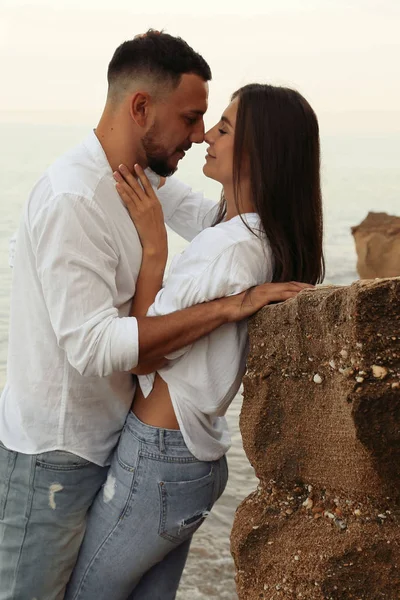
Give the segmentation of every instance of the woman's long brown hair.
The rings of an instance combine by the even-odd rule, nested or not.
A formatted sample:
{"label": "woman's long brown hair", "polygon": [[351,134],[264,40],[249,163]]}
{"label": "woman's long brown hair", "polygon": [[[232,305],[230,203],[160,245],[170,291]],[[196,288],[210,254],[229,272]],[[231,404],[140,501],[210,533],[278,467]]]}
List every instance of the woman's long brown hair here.
{"label": "woman's long brown hair", "polygon": [[[314,284],[321,282],[324,276],[322,199],[320,181],[320,154],[319,131],[317,117],[308,102],[296,90],[268,85],[251,84],[241,88],[233,94],[232,100],[237,98],[239,102],[235,128],[233,170],[233,177],[236,205],[239,198],[239,185],[243,168],[250,169],[252,199],[270,244],[274,259],[273,282],[298,281]],[[215,223],[221,222],[226,214],[226,203],[223,197]]]}

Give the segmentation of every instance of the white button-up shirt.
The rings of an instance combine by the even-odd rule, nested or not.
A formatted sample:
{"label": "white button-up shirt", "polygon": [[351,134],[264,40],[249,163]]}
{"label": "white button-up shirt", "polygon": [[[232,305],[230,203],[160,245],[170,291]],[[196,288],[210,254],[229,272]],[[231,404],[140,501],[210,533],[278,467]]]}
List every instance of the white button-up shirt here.
{"label": "white button-up shirt", "polygon": [[[225,324],[193,344],[167,356],[171,361],[167,366],[159,370],[159,374],[168,385],[170,396],[181,431],[189,450],[200,460],[210,461],[219,459],[230,447],[230,437],[225,414],[238,390],[245,370],[248,336],[246,320],[238,323]],[[269,244],[262,227],[259,216],[255,213],[247,213],[203,230],[172,263],[167,279],[148,312],[148,316],[161,316],[200,303],[239,293],[254,286],[271,281],[273,276],[273,260]],[[154,374],[139,377],[139,382],[145,396],[149,395],[153,387]],[[176,180],[174,184],[176,197],[194,194],[186,185]]]}
{"label": "white button-up shirt", "polygon": [[[12,284],[7,382],[0,399],[0,440],[11,450],[32,454],[59,449],[69,451],[100,465],[107,464],[131,405],[134,391],[133,379],[129,371],[138,363],[138,331],[136,319],[128,316],[142,257],[141,245],[135,228],[116,190],[111,168],[96,134],[92,132],[83,143],[54,162],[36,184],[25,207],[17,238]],[[209,225],[215,212],[215,203],[191,192],[175,197],[173,178],[162,189],[160,195],[167,224],[190,241],[204,226]]]}

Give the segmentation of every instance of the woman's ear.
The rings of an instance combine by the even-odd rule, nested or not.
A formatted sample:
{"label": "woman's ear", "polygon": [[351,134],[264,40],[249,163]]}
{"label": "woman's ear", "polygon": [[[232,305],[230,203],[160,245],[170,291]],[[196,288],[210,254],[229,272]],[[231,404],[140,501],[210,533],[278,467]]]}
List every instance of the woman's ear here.
{"label": "woman's ear", "polygon": [[151,99],[150,95],[146,92],[142,92],[138,91],[131,97],[130,106],[130,113],[131,117],[138,126],[143,128],[147,126],[149,121],[149,117],[151,105]]}

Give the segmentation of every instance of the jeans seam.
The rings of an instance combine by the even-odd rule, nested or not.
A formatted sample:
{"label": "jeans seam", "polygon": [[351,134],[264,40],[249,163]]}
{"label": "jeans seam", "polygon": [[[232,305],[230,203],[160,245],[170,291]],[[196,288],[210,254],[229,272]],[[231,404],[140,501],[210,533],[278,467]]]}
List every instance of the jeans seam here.
{"label": "jeans seam", "polygon": [[167,515],[167,509],[166,504],[167,506],[166,496],[164,492],[164,486],[163,482],[159,482],[159,490],[161,502],[161,511],[159,529],[159,536],[175,544],[179,543],[179,538],[169,535],[165,530],[166,521]]}
{"label": "jeans seam", "polygon": [[[119,443],[116,449],[116,457],[119,465],[126,471],[131,473],[135,472],[136,468],[138,464],[138,460],[137,461],[136,465],[134,466],[129,465],[122,460],[119,453]],[[123,429],[123,431],[121,434],[120,439],[122,438],[122,434],[127,430],[129,431],[129,436],[134,438],[134,439],[138,444],[139,448],[138,455],[138,459],[139,459],[140,452],[142,447],[142,440],[138,438],[126,422]]]}
{"label": "jeans seam", "polygon": [[[156,432],[161,430],[168,433],[172,431],[180,434],[180,430],[171,430],[153,426],[149,426],[152,430],[150,435],[156,446],[159,442],[159,438]],[[146,434],[141,433],[139,438],[135,427],[126,422],[124,428],[126,427],[130,432],[139,442],[148,443],[148,438],[146,438]],[[170,446],[179,448],[186,447],[186,443],[181,435],[179,440],[171,441],[166,440],[166,446]],[[157,436],[157,439],[154,437]]]}
{"label": "jeans seam", "polygon": [[[150,441],[146,439],[146,438],[142,436],[138,437],[135,430],[128,424],[125,424],[124,429],[126,428],[129,432],[135,439],[135,440],[141,444],[146,444],[146,445],[150,444],[159,447],[159,439],[155,440],[156,439]],[[186,444],[183,439],[182,442],[176,443],[167,440],[166,439],[165,443],[166,448],[174,448],[183,449],[187,448]]]}
{"label": "jeans seam", "polygon": [[164,482],[160,482],[158,486],[159,492],[161,509],[160,513],[159,524],[159,535],[163,536],[162,535],[162,533],[165,528],[166,515],[165,502],[165,497],[163,491]]}
{"label": "jeans seam", "polygon": [[140,455],[139,451],[136,466],[131,471],[133,475],[130,489],[127,500],[123,509],[119,515],[114,526],[97,550],[95,554],[87,566],[72,600],[79,600],[86,587],[85,581],[88,575],[89,571],[95,564],[100,553],[108,542],[122,525],[122,520],[125,515],[129,505],[130,504],[136,490],[138,467],[139,469]]}
{"label": "jeans seam", "polygon": [[141,456],[139,451],[137,458],[136,464],[132,471],[133,476],[129,493],[127,500],[118,520],[118,523],[121,522],[124,517],[125,516],[133,498],[137,488],[138,474],[139,470],[140,458]]}
{"label": "jeans seam", "polygon": [[134,473],[135,471],[135,467],[130,466],[123,462],[118,453],[118,449],[117,452],[117,461],[121,468],[130,473]]}
{"label": "jeans seam", "polygon": [[203,462],[194,457],[183,457],[181,458],[172,456],[164,455],[160,455],[155,453],[151,453],[141,449],[141,455],[144,457],[149,458],[153,460],[157,460],[161,462],[179,463],[183,464],[187,464],[201,462]]}
{"label": "jeans seam", "polygon": [[33,500],[34,492],[34,484],[36,472],[36,462],[33,456],[30,458],[31,464],[31,469],[29,481],[29,490],[25,515],[26,522],[25,523],[23,537],[20,547],[17,561],[14,574],[14,583],[12,593],[12,597],[14,597],[16,587],[18,580],[17,576],[21,559],[21,557],[25,542],[32,509]]}
{"label": "jeans seam", "polygon": [[4,519],[8,498],[10,488],[11,480],[15,467],[17,456],[15,452],[8,450],[4,448],[8,453],[8,461],[7,466],[5,486],[2,498],[0,498],[0,521]]}
{"label": "jeans seam", "polygon": [[[78,470],[94,463],[75,454],[64,450],[53,450],[48,452],[35,454],[36,465],[47,470],[54,470],[63,472],[69,471]],[[67,457],[67,462],[58,464],[53,462],[55,455]]]}
{"label": "jeans seam", "polygon": [[94,463],[87,462],[82,464],[70,465],[52,465],[48,464],[36,459],[36,465],[46,470],[53,471],[59,471],[64,472],[73,471],[77,471],[87,467],[89,465]]}

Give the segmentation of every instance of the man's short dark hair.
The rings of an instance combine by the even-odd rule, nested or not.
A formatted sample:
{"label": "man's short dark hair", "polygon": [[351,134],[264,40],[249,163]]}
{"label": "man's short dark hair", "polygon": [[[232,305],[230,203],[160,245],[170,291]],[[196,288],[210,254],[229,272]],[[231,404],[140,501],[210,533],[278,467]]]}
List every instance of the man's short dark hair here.
{"label": "man's short dark hair", "polygon": [[196,74],[205,81],[209,81],[212,77],[210,67],[201,55],[194,51],[182,38],[172,36],[168,34],[150,29],[145,34],[137,36],[132,40],[124,42],[116,49],[108,68],[108,75],[109,93],[113,94],[114,88],[126,89],[130,81],[138,80],[142,78],[149,79],[160,85],[174,89],[179,86],[182,74]]}

